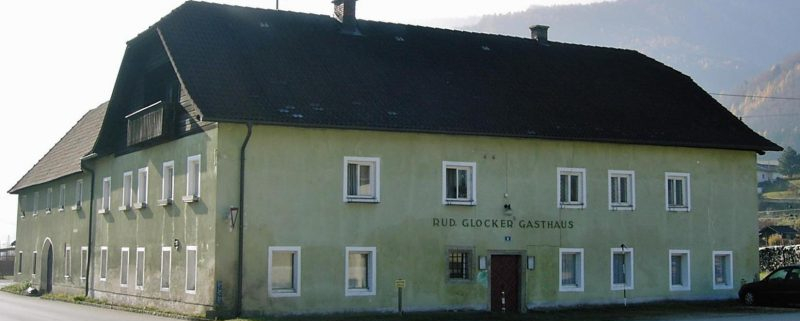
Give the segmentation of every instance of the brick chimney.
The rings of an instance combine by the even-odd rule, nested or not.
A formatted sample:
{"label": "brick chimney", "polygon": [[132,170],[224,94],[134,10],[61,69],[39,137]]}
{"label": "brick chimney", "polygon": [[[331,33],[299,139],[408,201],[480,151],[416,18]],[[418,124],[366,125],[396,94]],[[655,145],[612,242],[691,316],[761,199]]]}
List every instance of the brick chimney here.
{"label": "brick chimney", "polygon": [[547,44],[548,42],[548,32],[549,26],[543,25],[534,25],[529,27],[531,31],[531,35],[532,39],[540,43],[541,44]]}
{"label": "brick chimney", "polygon": [[356,16],[356,0],[333,0],[334,8],[334,16],[341,24],[341,33],[355,35],[361,35],[360,30],[359,32]]}

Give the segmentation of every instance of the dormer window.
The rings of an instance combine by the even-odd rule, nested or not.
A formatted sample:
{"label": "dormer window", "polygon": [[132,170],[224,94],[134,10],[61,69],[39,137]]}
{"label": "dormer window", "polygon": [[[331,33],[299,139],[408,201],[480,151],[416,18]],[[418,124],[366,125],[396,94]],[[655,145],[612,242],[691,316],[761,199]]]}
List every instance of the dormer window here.
{"label": "dormer window", "polygon": [[151,141],[168,136],[168,126],[169,110],[164,102],[160,101],[141,109],[127,116],[127,145],[132,146]]}

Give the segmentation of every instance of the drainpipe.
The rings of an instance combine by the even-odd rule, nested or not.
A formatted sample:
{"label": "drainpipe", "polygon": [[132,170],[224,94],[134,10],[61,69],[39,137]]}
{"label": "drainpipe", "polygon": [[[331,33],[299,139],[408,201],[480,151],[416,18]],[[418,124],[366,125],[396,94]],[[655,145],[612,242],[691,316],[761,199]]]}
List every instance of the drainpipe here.
{"label": "drainpipe", "polygon": [[85,156],[80,159],[80,165],[82,170],[89,172],[91,176],[89,206],[89,224],[87,248],[87,268],[84,277],[86,282],[85,287],[84,296],[88,298],[89,294],[90,282],[92,281],[89,277],[91,274],[92,263],[93,243],[93,233],[94,209],[93,211],[94,199],[95,173],[93,169],[86,167],[85,161],[93,159],[97,157],[97,153],[92,153]]}
{"label": "drainpipe", "polygon": [[244,195],[245,163],[245,152],[252,133],[252,122],[246,123],[247,129],[247,133],[241,147],[240,154],[239,200],[239,215],[238,238],[238,264],[237,283],[236,306],[235,318],[241,316],[242,310],[243,286],[243,246],[245,209],[244,206]]}

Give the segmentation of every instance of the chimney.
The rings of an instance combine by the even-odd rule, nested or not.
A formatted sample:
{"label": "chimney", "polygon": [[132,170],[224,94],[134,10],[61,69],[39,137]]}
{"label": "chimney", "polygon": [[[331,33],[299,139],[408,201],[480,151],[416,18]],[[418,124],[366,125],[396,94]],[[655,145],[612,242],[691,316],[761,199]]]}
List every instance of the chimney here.
{"label": "chimney", "polygon": [[548,43],[548,37],[547,35],[549,26],[543,25],[532,25],[534,26],[530,26],[531,34],[532,39],[543,45]]}
{"label": "chimney", "polygon": [[340,33],[354,35],[361,35],[361,34],[358,28],[356,17],[356,0],[333,0],[334,8],[334,16],[341,24]]}

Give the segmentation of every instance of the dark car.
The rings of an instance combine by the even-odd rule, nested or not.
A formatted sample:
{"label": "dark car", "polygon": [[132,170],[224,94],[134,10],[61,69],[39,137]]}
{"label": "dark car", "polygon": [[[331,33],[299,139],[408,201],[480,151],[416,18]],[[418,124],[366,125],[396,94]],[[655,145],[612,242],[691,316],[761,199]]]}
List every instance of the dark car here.
{"label": "dark car", "polygon": [[739,298],[744,304],[749,305],[776,303],[800,303],[800,266],[786,266],[778,269],[772,272],[760,281],[746,284],[741,287],[739,291]]}

